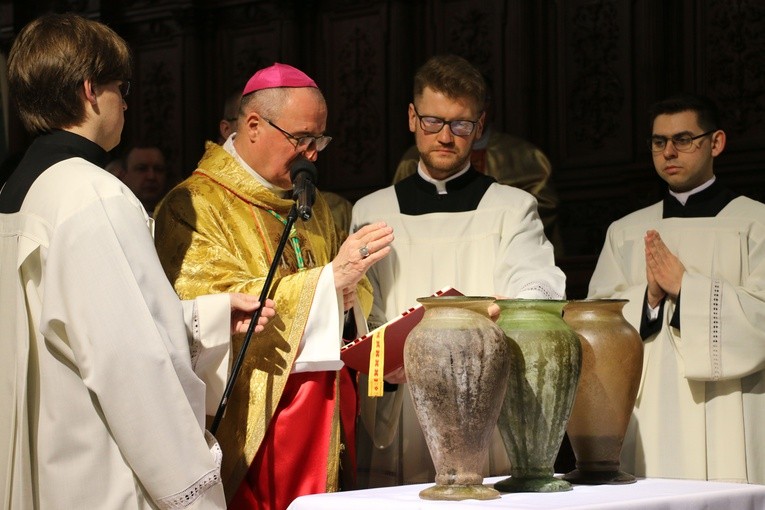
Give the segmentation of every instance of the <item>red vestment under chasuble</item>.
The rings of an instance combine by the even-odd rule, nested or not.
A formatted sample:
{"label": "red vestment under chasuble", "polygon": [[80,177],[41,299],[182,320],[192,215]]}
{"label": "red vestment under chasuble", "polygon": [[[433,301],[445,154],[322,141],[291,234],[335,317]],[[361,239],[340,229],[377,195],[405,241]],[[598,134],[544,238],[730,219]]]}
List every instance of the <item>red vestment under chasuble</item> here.
{"label": "red vestment under chasuble", "polygon": [[[318,334],[337,347],[335,359],[339,360],[342,320],[342,299],[313,299],[320,291],[327,295],[327,274],[321,275],[336,254],[344,235],[336,230],[328,206],[319,192],[310,221],[297,220],[293,232],[300,250],[288,241],[274,278],[270,294],[276,303],[277,313],[262,334],[253,336],[244,363],[227,406],[226,413],[216,434],[224,452],[222,475],[230,508],[284,509],[298,495],[337,490],[341,442],[340,421],[338,361],[328,364],[295,362],[300,350],[304,353]],[[226,149],[210,142],[197,170],[169,193],[156,212],[156,246],[165,271],[180,296],[187,297],[219,292],[244,292],[259,295],[284,227],[284,222],[294,201],[279,196],[259,183]],[[373,297],[366,277],[358,285],[359,309],[368,315]],[[311,309],[324,306],[333,310],[318,320],[337,327],[316,326],[314,314],[309,322]],[[356,396],[352,393],[347,399],[355,417]],[[209,415],[214,415],[219,402],[207,402]],[[244,337],[235,337],[233,348],[238,351]]]}

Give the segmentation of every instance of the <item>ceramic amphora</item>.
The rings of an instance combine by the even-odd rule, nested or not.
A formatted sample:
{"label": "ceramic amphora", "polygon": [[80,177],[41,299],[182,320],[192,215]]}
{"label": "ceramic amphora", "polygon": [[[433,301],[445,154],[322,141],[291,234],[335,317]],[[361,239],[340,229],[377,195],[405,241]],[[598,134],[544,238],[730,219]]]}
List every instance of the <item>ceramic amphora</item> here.
{"label": "ceramic amphora", "polygon": [[620,470],[620,455],[624,439],[635,401],[640,381],[643,357],[643,343],[638,332],[624,318],[622,311],[628,300],[620,299],[601,299],[595,300],[570,301],[564,308],[564,321],[579,334],[582,347],[582,371],[574,405],[568,424],[567,431],[576,459],[576,469],[565,475],[564,479],[581,484],[614,484],[633,483],[636,477]]}
{"label": "ceramic amphora", "polygon": [[420,498],[431,500],[495,499],[500,496],[496,490],[483,484],[482,468],[488,453],[489,440],[497,419],[505,392],[507,373],[510,363],[509,349],[503,333],[495,323],[488,318],[488,307],[495,299],[488,297],[465,297],[449,296],[417,299],[426,308],[422,320],[408,335],[404,350],[405,370],[414,407],[436,470],[435,485],[420,491]]}

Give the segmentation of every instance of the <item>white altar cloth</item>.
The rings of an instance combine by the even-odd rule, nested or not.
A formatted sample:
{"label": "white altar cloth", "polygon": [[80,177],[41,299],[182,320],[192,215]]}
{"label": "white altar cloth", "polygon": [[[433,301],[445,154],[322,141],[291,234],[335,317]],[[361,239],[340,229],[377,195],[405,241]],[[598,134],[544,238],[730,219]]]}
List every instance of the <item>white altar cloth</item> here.
{"label": "white altar cloth", "polygon": [[[469,500],[458,502],[427,501],[419,498],[418,492],[433,484],[420,484],[304,496],[294,500],[287,510],[416,510],[427,509],[472,510],[503,508],[518,510],[702,510],[765,510],[765,485],[754,485],[671,479],[639,479],[636,483],[624,485],[601,485],[597,486],[575,485],[572,491],[553,493],[503,493],[500,499],[483,501]],[[506,477],[495,477],[485,479],[485,484],[491,484]]]}

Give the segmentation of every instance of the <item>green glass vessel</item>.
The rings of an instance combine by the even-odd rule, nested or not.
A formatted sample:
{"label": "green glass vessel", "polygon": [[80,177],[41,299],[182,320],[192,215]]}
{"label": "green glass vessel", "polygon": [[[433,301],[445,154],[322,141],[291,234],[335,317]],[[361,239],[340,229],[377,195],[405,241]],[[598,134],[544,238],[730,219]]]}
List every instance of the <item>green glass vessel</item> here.
{"label": "green glass vessel", "polygon": [[572,490],[571,483],[554,476],[554,463],[564,435],[575,397],[581,368],[581,346],[577,334],[562,320],[562,311],[567,302],[563,300],[534,300],[515,299],[496,301],[500,308],[500,316],[497,323],[504,332],[513,353],[511,359],[515,364],[507,373],[508,385],[498,422],[499,429],[511,464],[511,476],[495,484],[495,488],[503,492],[554,492]]}

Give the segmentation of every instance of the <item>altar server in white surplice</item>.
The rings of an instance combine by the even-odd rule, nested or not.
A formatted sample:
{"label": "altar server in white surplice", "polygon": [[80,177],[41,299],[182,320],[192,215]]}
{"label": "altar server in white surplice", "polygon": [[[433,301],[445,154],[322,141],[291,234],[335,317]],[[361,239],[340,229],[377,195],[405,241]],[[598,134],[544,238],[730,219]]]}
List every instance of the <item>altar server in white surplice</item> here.
{"label": "altar server in white surplice", "polygon": [[[565,276],[555,265],[552,246],[545,237],[535,198],[525,191],[502,184],[470,167],[471,148],[483,130],[486,85],[479,71],[461,57],[446,55],[432,58],[419,69],[415,77],[413,103],[409,105],[409,128],[414,134],[420,157],[418,172],[392,186],[360,199],[353,208],[352,229],[382,220],[394,229],[396,236],[390,255],[371,268],[368,275],[375,291],[371,320],[373,327],[393,318],[416,303],[417,298],[429,295],[446,286],[452,286],[469,295],[497,295],[515,298],[562,299],[565,293]],[[382,398],[368,398],[363,377],[360,388],[363,427],[359,427],[359,480],[361,485],[380,486],[433,481],[436,474],[401,371],[388,377],[389,383],[402,382],[398,386],[388,385]],[[509,473],[509,464],[499,433],[495,428],[484,474],[499,475]]]}
{"label": "altar server in white surplice", "polygon": [[[71,14],[50,14],[32,21],[17,35],[9,56],[9,86],[25,127],[37,137],[0,192],[0,481],[0,509],[225,509],[220,475],[220,449],[215,439],[204,431],[206,397],[214,413],[227,375],[231,331],[246,331],[258,297],[241,294],[221,294],[181,303],[166,278],[154,249],[149,217],[137,198],[118,178],[101,168],[122,134],[130,74],[130,54],[126,43],[106,25]],[[275,314],[270,301],[256,332]]]}
{"label": "altar server in white surplice", "polygon": [[651,110],[652,134],[648,141],[657,173],[670,187],[663,201],[629,215],[611,225],[588,291],[591,298],[628,298],[624,316],[640,331],[646,344],[640,389],[622,453],[623,468],[640,476],[765,483],[765,279],[765,205],[727,190],[715,178],[712,161],[724,150],[726,140],[715,104],[702,96],[679,95],[657,103]]}

